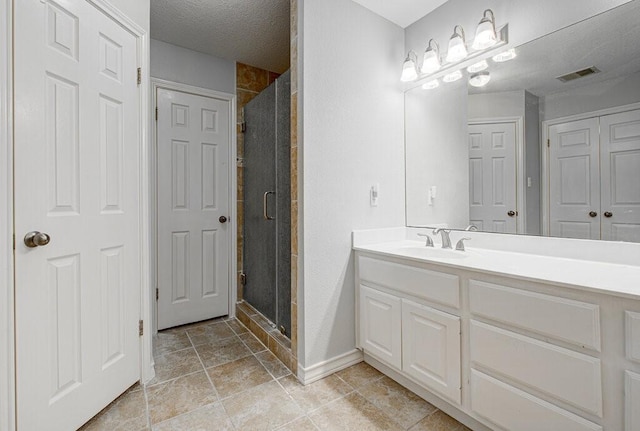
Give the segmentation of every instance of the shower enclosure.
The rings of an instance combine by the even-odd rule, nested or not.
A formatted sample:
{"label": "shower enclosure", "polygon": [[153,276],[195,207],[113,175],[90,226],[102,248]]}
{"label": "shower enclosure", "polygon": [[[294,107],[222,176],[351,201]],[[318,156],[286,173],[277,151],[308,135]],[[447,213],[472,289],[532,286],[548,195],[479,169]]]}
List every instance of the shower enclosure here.
{"label": "shower enclosure", "polygon": [[290,338],[291,324],[291,293],[290,256],[291,252],[290,205],[290,75],[288,70],[244,107],[245,132],[244,137],[244,229],[243,265],[246,280],[243,290],[244,299],[273,323],[281,332]]}

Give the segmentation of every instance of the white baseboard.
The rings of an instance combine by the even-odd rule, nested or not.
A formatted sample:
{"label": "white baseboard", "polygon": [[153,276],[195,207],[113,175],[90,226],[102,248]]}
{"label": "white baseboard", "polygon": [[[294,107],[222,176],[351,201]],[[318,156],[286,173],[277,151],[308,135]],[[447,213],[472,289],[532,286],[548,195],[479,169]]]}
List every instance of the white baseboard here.
{"label": "white baseboard", "polygon": [[343,369],[363,361],[363,353],[359,350],[355,349],[351,351],[327,360],[313,365],[309,367],[305,368],[298,364],[298,379],[302,384],[306,385],[321,379]]}

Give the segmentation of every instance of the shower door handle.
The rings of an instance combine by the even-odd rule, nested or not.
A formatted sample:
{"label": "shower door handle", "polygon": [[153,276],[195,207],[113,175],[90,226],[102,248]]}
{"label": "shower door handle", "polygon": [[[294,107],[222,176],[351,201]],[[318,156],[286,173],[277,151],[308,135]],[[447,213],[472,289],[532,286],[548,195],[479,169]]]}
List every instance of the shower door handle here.
{"label": "shower door handle", "polygon": [[265,220],[275,220],[275,217],[272,217],[268,215],[268,197],[271,193],[275,195],[275,191],[268,191],[264,193],[263,198],[263,216]]}

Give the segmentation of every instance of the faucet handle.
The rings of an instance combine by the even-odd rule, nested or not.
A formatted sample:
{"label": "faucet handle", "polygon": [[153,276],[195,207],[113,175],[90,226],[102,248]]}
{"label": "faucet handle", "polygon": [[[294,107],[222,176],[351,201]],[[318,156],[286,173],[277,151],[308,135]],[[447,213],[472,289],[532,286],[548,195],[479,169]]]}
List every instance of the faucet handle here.
{"label": "faucet handle", "polygon": [[421,237],[425,237],[426,238],[426,242],[425,246],[428,247],[434,247],[434,244],[432,239],[430,235],[425,233],[418,233],[417,235]]}
{"label": "faucet handle", "polygon": [[465,251],[464,242],[466,240],[471,240],[471,238],[465,237],[466,238],[462,238],[457,242],[456,247],[455,249],[459,251]]}

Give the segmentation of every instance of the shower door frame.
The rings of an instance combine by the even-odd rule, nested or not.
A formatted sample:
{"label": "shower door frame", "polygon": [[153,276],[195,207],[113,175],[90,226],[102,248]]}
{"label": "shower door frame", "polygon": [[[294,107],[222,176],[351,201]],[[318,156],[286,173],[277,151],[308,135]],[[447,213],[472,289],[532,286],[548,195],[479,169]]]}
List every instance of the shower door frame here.
{"label": "shower door frame", "polygon": [[[236,106],[237,100],[236,95],[158,78],[150,77],[151,89],[150,94],[151,100],[150,119],[149,117],[151,135],[150,156],[150,222],[152,234],[150,243],[151,259],[152,291],[154,296],[158,285],[157,273],[158,269],[158,250],[157,243],[158,227],[157,204],[158,200],[157,189],[157,146],[158,142],[156,117],[157,101],[157,93],[159,89],[163,89],[181,92],[199,96],[220,99],[229,102],[230,115],[229,154],[228,160],[229,166],[229,190],[228,199],[229,211],[228,222],[231,226],[229,238],[229,264],[228,268],[229,274],[229,292],[228,297],[229,317],[235,317],[236,312],[235,307],[237,300],[237,277],[235,276],[237,269],[237,207],[236,203],[237,191],[237,123]],[[153,334],[157,334],[158,310],[158,302],[154,300],[154,314],[152,319]]]}

